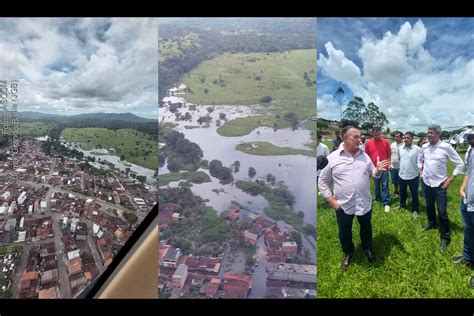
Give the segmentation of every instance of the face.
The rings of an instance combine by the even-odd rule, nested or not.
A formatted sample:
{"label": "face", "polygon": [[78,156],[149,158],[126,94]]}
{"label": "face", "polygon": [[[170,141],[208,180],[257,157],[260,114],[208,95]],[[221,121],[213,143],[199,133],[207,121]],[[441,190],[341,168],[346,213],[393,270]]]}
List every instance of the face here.
{"label": "face", "polygon": [[336,137],[336,138],[340,138],[340,133],[338,132],[335,133]]}
{"label": "face", "polygon": [[317,145],[319,145],[321,140],[320,138],[317,138]]}
{"label": "face", "polygon": [[435,130],[429,129],[428,130],[427,137],[429,142],[431,143],[435,143],[439,141],[440,135],[437,134]]}
{"label": "face", "polygon": [[350,128],[347,132],[344,137],[344,147],[347,151],[352,153],[356,152],[359,148],[361,136],[361,134],[359,130],[355,128]]}
{"label": "face", "polygon": [[394,139],[396,143],[401,143],[403,140],[402,135],[398,133],[396,135],[395,133]]}
{"label": "face", "polygon": [[372,134],[373,138],[376,140],[380,140],[380,131],[373,131]]}
{"label": "face", "polygon": [[363,143],[364,144],[366,139],[365,136],[361,136],[361,143]]}
{"label": "face", "polygon": [[413,137],[411,135],[407,134],[405,134],[403,138],[405,142],[405,143],[407,146],[411,146],[413,141]]}
{"label": "face", "polygon": [[468,141],[468,142],[470,146],[474,146],[474,137],[472,138]]}

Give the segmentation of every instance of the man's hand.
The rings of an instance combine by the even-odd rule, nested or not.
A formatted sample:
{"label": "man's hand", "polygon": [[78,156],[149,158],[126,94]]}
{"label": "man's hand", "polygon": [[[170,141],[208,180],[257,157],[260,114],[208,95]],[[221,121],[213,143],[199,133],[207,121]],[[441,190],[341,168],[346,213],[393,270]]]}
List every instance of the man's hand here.
{"label": "man's hand", "polygon": [[447,189],[451,184],[453,182],[454,178],[452,175],[451,177],[450,177],[446,180],[445,181],[442,186],[443,189]]}
{"label": "man's hand", "polygon": [[388,165],[389,164],[388,160],[379,161],[381,160],[379,160],[379,156],[377,156],[377,163],[376,167],[378,175],[379,174],[383,171],[385,170],[385,169]]}
{"label": "man's hand", "polygon": [[465,193],[462,187],[461,187],[459,191],[461,198],[464,199],[466,198]]}
{"label": "man's hand", "polygon": [[335,198],[331,196],[332,197],[327,198],[326,201],[328,203],[329,207],[334,208],[332,209],[337,210],[341,207],[340,206]]}

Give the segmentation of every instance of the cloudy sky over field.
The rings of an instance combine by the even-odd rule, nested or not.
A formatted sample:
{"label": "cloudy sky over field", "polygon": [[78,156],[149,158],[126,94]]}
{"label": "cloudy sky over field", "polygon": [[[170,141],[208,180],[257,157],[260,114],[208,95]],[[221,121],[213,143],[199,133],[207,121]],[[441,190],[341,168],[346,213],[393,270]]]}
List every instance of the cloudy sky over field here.
{"label": "cloudy sky over field", "polygon": [[342,86],[345,91],[345,105],[355,96],[363,97],[365,103],[374,102],[385,113],[390,123],[390,129],[425,131],[427,125],[437,123],[446,128],[474,123],[474,19],[446,18],[433,18],[387,19],[377,18],[351,19],[319,18],[318,23],[318,116],[327,119],[339,119],[339,106],[333,96],[338,87]]}
{"label": "cloudy sky over field", "polygon": [[2,18],[0,22],[0,79],[20,80],[20,94],[19,111],[36,111],[66,115],[83,113],[104,112],[113,112],[117,113],[130,112],[140,116],[150,118],[157,117],[158,56],[157,19],[134,19],[54,19],[48,18],[34,19],[30,18],[20,19]]}

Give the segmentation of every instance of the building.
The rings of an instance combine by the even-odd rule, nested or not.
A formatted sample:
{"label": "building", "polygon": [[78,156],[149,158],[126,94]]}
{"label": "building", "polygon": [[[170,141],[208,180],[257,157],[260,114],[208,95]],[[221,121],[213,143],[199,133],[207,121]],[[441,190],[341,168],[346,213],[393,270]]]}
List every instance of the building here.
{"label": "building", "polygon": [[257,232],[254,229],[244,230],[244,240],[245,242],[250,244],[254,246],[257,244],[258,236]]}
{"label": "building", "polygon": [[246,275],[233,273],[234,272],[225,272],[224,277],[223,285],[224,293],[220,296],[223,298],[247,298],[250,291],[252,282],[250,277]]}
{"label": "building", "polygon": [[181,252],[179,248],[175,248],[170,245],[161,245],[160,243],[159,250],[159,258],[160,266],[174,268],[176,268],[179,260],[181,256]]}
{"label": "building", "polygon": [[20,195],[17,200],[18,205],[22,205],[23,201],[24,202],[26,198],[26,191],[23,191]]}
{"label": "building", "polygon": [[280,280],[284,281],[301,282],[312,283],[316,284],[316,266],[314,265],[293,264],[289,263],[268,263],[267,265],[268,279]]}
{"label": "building", "polygon": [[178,289],[182,289],[186,281],[186,280],[188,273],[188,267],[184,264],[179,264],[178,267],[172,277],[172,280],[173,288]]}
{"label": "building", "polygon": [[287,254],[296,254],[298,249],[296,242],[283,242],[281,247],[281,251]]}
{"label": "building", "polygon": [[221,284],[221,279],[217,278],[212,278],[210,282],[207,285],[205,292],[206,296],[212,298],[216,296],[217,292],[218,291]]}
{"label": "building", "polygon": [[41,299],[54,299],[58,298],[58,294],[59,292],[57,287],[52,287],[54,288],[44,289],[39,291],[38,294],[38,298]]}

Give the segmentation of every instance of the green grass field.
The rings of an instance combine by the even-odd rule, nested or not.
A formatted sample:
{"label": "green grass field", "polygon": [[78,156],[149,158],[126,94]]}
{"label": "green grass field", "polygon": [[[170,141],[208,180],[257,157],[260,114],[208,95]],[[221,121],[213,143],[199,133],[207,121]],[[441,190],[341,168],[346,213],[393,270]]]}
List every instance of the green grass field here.
{"label": "green grass field", "polygon": [[159,60],[160,62],[164,61],[169,58],[176,57],[182,57],[183,54],[180,48],[187,48],[193,44],[199,46],[198,40],[199,38],[197,34],[193,33],[189,33],[182,39],[178,38],[167,40],[159,38]]}
{"label": "green grass field", "polygon": [[[340,271],[340,263],[343,257],[338,238],[338,230],[334,210],[330,209],[322,198],[318,196],[318,210],[317,214],[318,236],[318,298],[474,298],[474,291],[468,285],[472,272],[468,267],[451,263],[452,257],[461,254],[463,246],[463,235],[459,193],[462,177],[458,177],[448,190],[448,210],[452,240],[446,252],[442,254],[438,249],[440,238],[437,229],[424,232],[420,229],[427,224],[426,203],[420,193],[420,216],[415,221],[410,210],[392,210],[399,205],[399,198],[393,196],[393,186],[390,181],[392,212],[384,213],[382,203],[374,203],[372,212],[373,248],[378,260],[370,265],[360,247],[359,224],[355,218],[353,226],[353,239],[356,249],[351,265],[346,271]],[[449,164],[448,171],[452,175],[453,166]],[[411,209],[411,197],[407,202],[407,207]],[[373,180],[371,185],[373,193]]]}
{"label": "green grass field", "polygon": [[209,175],[202,171],[198,171],[200,172],[182,172],[180,173],[176,172],[160,175],[158,177],[158,182],[160,187],[168,185],[171,182],[182,180],[189,180],[193,183],[201,183],[210,182],[211,180],[209,176]]}
{"label": "green grass field", "polygon": [[48,122],[21,122],[19,125],[20,134],[24,136],[37,137],[43,136],[47,134],[50,130],[54,128],[55,124]]}
{"label": "green grass field", "polygon": [[[201,104],[229,104],[250,105],[259,103],[260,98],[267,96],[282,103],[300,104],[302,106],[314,106],[313,116],[315,111],[315,85],[307,86],[303,78],[305,71],[311,81],[315,81],[316,50],[312,50],[297,50],[281,53],[241,53],[231,54],[227,53],[202,63],[194,70],[183,76],[182,81],[195,93],[185,96],[189,102]],[[223,84],[213,82],[213,81],[223,79]],[[205,88],[209,89],[208,93],[203,92]]]}
{"label": "green grass field", "polygon": [[231,137],[235,137],[247,135],[251,132],[256,128],[261,126],[270,127],[287,128],[291,127],[290,123],[282,118],[278,119],[274,116],[266,115],[259,115],[257,116],[252,116],[234,119],[227,122],[217,129],[217,133],[222,136]]}
{"label": "green grass field", "polygon": [[86,150],[90,150],[94,148],[104,148],[108,149],[112,148],[116,151],[110,153],[113,155],[120,156],[124,155],[127,161],[154,170],[158,168],[157,155],[157,150],[158,144],[150,136],[132,129],[125,129],[113,130],[102,128],[67,128],[62,131],[61,136],[67,140],[76,142],[81,144],[82,148]]}
{"label": "green grass field", "polygon": [[[316,153],[314,151],[284,147],[279,147],[267,142],[262,142],[259,141],[255,142],[251,142],[239,144],[236,147],[236,149],[247,154],[253,155],[266,156],[271,156],[292,155],[296,155],[315,156]],[[259,148],[251,149],[246,149],[252,144],[259,145]]]}

